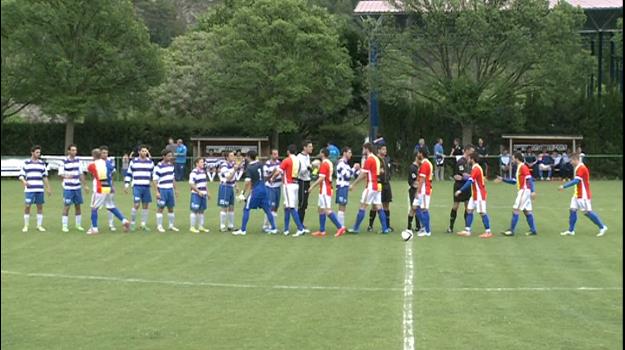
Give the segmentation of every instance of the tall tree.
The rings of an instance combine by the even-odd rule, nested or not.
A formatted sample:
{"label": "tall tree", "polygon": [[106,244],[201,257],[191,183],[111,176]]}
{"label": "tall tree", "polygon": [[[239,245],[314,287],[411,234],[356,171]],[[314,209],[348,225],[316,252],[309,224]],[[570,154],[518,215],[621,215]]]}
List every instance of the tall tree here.
{"label": "tall tree", "polygon": [[13,60],[28,91],[22,94],[20,98],[38,105],[47,113],[65,116],[67,121],[65,139],[66,145],[73,141],[74,122],[89,111],[98,108],[125,108],[141,103],[149,87],[159,82],[162,74],[161,63],[158,48],[150,43],[147,29],[135,14],[132,3],[128,0],[116,0],[88,2],[79,0],[19,0],[2,7],[3,29],[5,18],[12,29],[8,38],[13,45],[11,53],[20,60]]}
{"label": "tall tree", "polygon": [[[496,1],[478,0],[406,0],[396,4],[407,10],[410,14],[405,26],[398,28],[395,24],[387,27],[375,38],[381,45],[380,69],[372,76],[374,83],[382,86],[382,94],[403,98],[407,97],[431,102],[445,115],[455,120],[462,126],[464,143],[470,143],[475,125],[512,117],[506,110],[521,104],[526,96],[533,91],[557,88],[563,84],[560,78],[565,77],[564,71],[574,75],[566,77],[566,83],[572,80],[585,81],[585,72],[566,68],[583,66],[589,54],[581,49],[581,38],[576,31],[583,25],[585,18],[582,11],[562,2],[550,10],[548,0],[500,0]],[[556,57],[564,60],[552,62]],[[556,72],[546,67],[557,68]],[[581,89],[579,84],[573,86]]]}
{"label": "tall tree", "polygon": [[[176,39],[171,48],[170,58],[199,69],[192,73],[188,68],[174,67],[168,73],[164,96],[183,97],[170,103],[165,101],[165,109],[172,107],[185,113],[190,112],[219,124],[240,125],[257,133],[272,135],[273,144],[277,145],[279,133],[300,130],[304,135],[308,128],[323,121],[325,117],[347,106],[351,98],[351,84],[353,77],[348,52],[341,44],[332,16],[323,8],[308,5],[302,0],[228,0],[200,20],[199,31],[206,34],[191,33]],[[188,87],[197,86],[192,97],[179,91],[178,86]],[[202,61],[185,59],[185,52]],[[192,106],[189,111],[184,106]]]}

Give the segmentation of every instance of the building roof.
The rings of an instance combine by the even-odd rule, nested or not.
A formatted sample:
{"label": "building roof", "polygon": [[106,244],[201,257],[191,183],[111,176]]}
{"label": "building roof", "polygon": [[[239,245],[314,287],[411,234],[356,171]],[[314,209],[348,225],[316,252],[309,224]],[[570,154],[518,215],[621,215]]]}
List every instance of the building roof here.
{"label": "building roof", "polygon": [[256,138],[248,137],[204,137],[197,136],[193,137],[190,137],[191,141],[238,141],[249,142],[254,141],[252,142],[265,141],[269,141],[269,137],[260,137]]}
{"label": "building roof", "polygon": [[505,139],[511,139],[516,140],[520,139],[525,140],[582,140],[584,136],[578,135],[537,135],[533,134],[529,135],[517,134],[512,135],[502,135],[501,137]]}
{"label": "building roof", "polygon": [[[386,0],[366,0],[364,1],[359,1],[353,12],[356,15],[371,15],[393,13],[404,13],[404,11],[401,7],[401,1],[396,1],[398,8]],[[616,9],[623,8],[623,4],[621,0],[564,0],[572,5],[578,7],[578,6],[585,10],[602,9]],[[558,2],[558,0],[549,0],[550,7],[554,7]]]}

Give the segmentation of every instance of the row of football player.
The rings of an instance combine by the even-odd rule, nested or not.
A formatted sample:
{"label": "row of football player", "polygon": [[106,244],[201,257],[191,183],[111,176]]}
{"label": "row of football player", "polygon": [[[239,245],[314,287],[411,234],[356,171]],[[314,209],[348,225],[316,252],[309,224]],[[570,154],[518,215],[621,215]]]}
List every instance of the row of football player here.
{"label": "row of football player", "polygon": [[[296,147],[290,144],[285,160],[280,162],[275,155],[272,160],[276,166],[267,174],[267,165],[259,164],[253,151],[248,156],[249,166],[246,172],[246,187],[239,196],[245,205],[241,229],[234,231],[234,186],[233,175],[237,169],[232,165],[231,172],[220,186],[218,202],[225,209],[220,212],[221,230],[232,229],[234,234],[245,235],[250,209],[262,208],[266,215],[265,230],[269,233],[277,233],[275,222],[281,189],[284,196],[285,212],[284,234],[288,236],[290,216],[294,218],[297,228],[296,237],[307,233],[295,211],[299,190],[296,178],[299,171],[299,163],[295,157]],[[168,208],[169,228],[175,232],[173,209],[176,195],[172,166],[173,154],[163,151],[163,159],[155,168],[147,156],[147,149],[143,150],[130,168],[126,180],[125,192],[132,183],[134,202],[130,221],[126,220],[114,205],[112,181],[113,165],[107,159],[107,148],[93,150],[94,163],[89,164],[87,171],[94,177],[94,191],[91,203],[92,226],[88,233],[97,233],[97,210],[104,205],[110,212],[109,223],[112,228],[112,216],[118,217],[126,228],[134,225],[139,207],[143,206],[141,228],[147,230],[148,205],[151,201],[150,182],[155,186],[158,207],[157,214],[158,231],[163,231],[163,209]],[[382,184],[377,179],[383,170],[380,159],[375,154],[373,145],[366,143],[363,147],[364,163],[361,173],[352,184],[337,184],[337,202],[339,206],[339,217],[335,215],[331,208],[333,164],[328,159],[328,151],[322,148],[318,179],[310,188],[319,186],[320,190],[318,205],[320,229],[312,235],[324,237],[326,216],[337,226],[336,237],[345,233],[344,214],[348,193],[359,181],[366,180],[355,224],[347,231],[358,232],[368,206],[378,212],[384,234],[390,232],[381,201]],[[420,223],[421,229],[418,236],[431,236],[429,209],[431,192],[432,166],[427,157],[427,150],[422,150],[415,156],[410,192],[412,208],[410,212],[408,226],[409,231],[414,217]],[[463,177],[464,185],[455,190],[454,197],[470,192],[470,198],[466,203],[465,229],[457,234],[470,237],[474,210],[481,216],[486,231],[479,237],[486,238],[492,237],[486,206],[486,189],[482,170],[478,163],[479,155],[469,152],[465,156],[471,171]],[[31,204],[36,204],[38,209],[37,228],[42,231],[42,211],[44,183],[49,192],[45,167],[40,159],[40,147],[33,147],[31,159],[25,162],[20,178],[25,186],[26,199],[24,232],[28,230],[28,221]],[[575,167],[575,178],[559,189],[575,186],[575,194],[571,201],[570,226],[562,235],[573,235],[578,209],[583,212],[600,228],[599,237],[608,229],[592,210],[588,168],[579,161],[579,156],[573,155],[572,160]],[[528,234],[536,234],[531,205],[535,192],[529,169],[525,166],[521,155],[515,155],[514,159],[517,164],[517,175],[515,180],[503,180],[517,185],[518,192],[510,227],[504,234],[513,236],[520,211],[524,212],[530,227]],[[81,231],[80,214],[82,174],[75,156],[77,151],[75,146],[71,146],[61,174],[63,178],[64,196],[63,230],[68,231],[68,211],[72,203],[76,208],[76,226]],[[210,196],[206,188],[206,173],[204,169],[203,159],[197,159],[189,181],[191,189],[191,232],[209,231],[204,226],[204,213]],[[352,150],[346,149],[338,166],[348,163]]]}

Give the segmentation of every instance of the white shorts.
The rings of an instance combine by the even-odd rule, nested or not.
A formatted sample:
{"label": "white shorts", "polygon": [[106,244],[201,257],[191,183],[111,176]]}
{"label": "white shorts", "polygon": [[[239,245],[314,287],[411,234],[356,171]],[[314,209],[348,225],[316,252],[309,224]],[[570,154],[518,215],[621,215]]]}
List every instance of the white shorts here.
{"label": "white shorts", "polygon": [[94,192],[92,195],[91,204],[91,208],[95,208],[98,209],[104,206],[108,209],[110,209],[115,208],[115,204],[113,198],[113,194],[111,193],[107,194],[97,193]]}
{"label": "white shorts", "polygon": [[283,186],[282,186],[284,201],[285,208],[297,208],[298,206],[298,197],[299,185],[296,183],[291,183]]}
{"label": "white shorts", "polygon": [[468,210],[475,210],[477,213],[484,214],[486,213],[486,200],[480,200],[482,199],[474,200],[472,196],[469,200],[467,207]]}
{"label": "white shorts", "polygon": [[424,209],[428,210],[430,205],[430,200],[431,196],[430,195],[422,194],[417,194],[417,195],[413,201],[412,206],[415,207],[419,207],[420,209]]}
{"label": "white shorts", "polygon": [[381,197],[381,192],[367,189],[365,189],[362,194],[361,199],[361,204],[374,205],[380,205],[382,204]]}
{"label": "white shorts", "polygon": [[571,200],[570,207],[572,209],[580,210],[584,212],[592,211],[591,202],[591,200],[589,199],[573,197]]}
{"label": "white shorts", "polygon": [[527,189],[523,189],[525,190],[519,190],[515,201],[513,207],[513,209],[518,210],[522,210],[531,211],[532,209],[531,195],[531,191]]}
{"label": "white shorts", "polygon": [[328,195],[324,194],[319,194],[318,203],[318,207],[321,209],[331,209],[332,207],[332,197]]}

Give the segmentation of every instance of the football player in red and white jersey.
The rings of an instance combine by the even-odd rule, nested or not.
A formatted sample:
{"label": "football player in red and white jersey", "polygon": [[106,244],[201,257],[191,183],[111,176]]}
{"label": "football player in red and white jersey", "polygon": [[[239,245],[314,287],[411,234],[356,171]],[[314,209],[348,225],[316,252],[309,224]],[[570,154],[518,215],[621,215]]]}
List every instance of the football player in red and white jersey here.
{"label": "football player in red and white jersey", "polygon": [[604,235],[608,228],[601,220],[597,214],[592,211],[591,202],[590,177],[588,168],[582,163],[580,154],[576,153],[571,156],[571,163],[574,167],[574,179],[563,185],[559,186],[559,190],[561,191],[566,188],[575,186],[575,192],[570,204],[569,229],[561,233],[562,236],[571,235],[572,237],[575,233],[574,231],[577,218],[577,209],[581,210],[593,223],[599,227],[599,232],[596,237],[600,237]]}
{"label": "football player in red and white jersey", "polygon": [[410,216],[416,215],[424,230],[417,234],[418,237],[427,237],[431,236],[430,217],[429,210],[432,187],[431,180],[432,182],[433,168],[431,162],[427,159],[428,155],[427,149],[420,147],[417,153],[417,157],[419,164],[419,168],[417,182],[417,192],[413,201],[411,209]]}
{"label": "football player in red and white jersey", "polygon": [[364,165],[361,169],[361,172],[357,179],[350,185],[350,192],[356,184],[366,178],[367,180],[367,184],[363,192],[361,199],[361,205],[354,226],[347,231],[351,233],[358,233],[360,225],[365,216],[365,211],[370,204],[378,211],[378,216],[382,225],[382,233],[386,234],[390,232],[389,228],[387,227],[386,216],[382,206],[381,197],[381,190],[380,185],[378,182],[378,176],[380,173],[380,167],[381,163],[375,154],[373,145],[367,142],[363,146],[363,157],[366,158]]}
{"label": "football player in red and white jersey", "polygon": [[290,218],[293,217],[298,229],[294,236],[294,237],[298,237],[304,234],[304,228],[300,220],[298,213],[296,209],[298,205],[298,195],[299,187],[297,179],[300,169],[299,162],[296,156],[297,148],[293,143],[287,147],[287,156],[274,171],[268,182],[273,182],[277,175],[282,173],[283,185],[283,193],[285,208],[284,235],[289,235],[289,230]]}
{"label": "football player in red and white jersey", "polygon": [[519,214],[521,210],[524,212],[530,231],[525,234],[528,235],[536,235],[537,231],[535,226],[534,217],[532,211],[532,201],[536,196],[534,181],[529,166],[525,164],[523,155],[519,152],[514,152],[513,159],[517,166],[516,179],[502,179],[499,175],[495,181],[496,183],[503,182],[510,184],[517,185],[518,191],[516,199],[513,206],[513,213],[510,228],[501,233],[506,236],[513,236],[519,218]]}
{"label": "football player in red and white jersey", "polygon": [[313,191],[311,190],[319,184],[320,190],[318,204],[319,217],[320,227],[319,231],[312,233],[313,236],[322,237],[326,235],[326,216],[329,217],[338,230],[334,236],[337,237],[343,235],[346,229],[339,221],[332,209],[332,176],[334,172],[334,168],[333,164],[329,159],[329,152],[326,148],[322,148],[320,152],[321,162],[318,173],[318,179],[310,186],[309,191]]}
{"label": "football player in red and white jersey", "polygon": [[467,207],[467,217],[465,230],[458,232],[458,235],[467,237],[471,235],[471,227],[473,219],[473,211],[476,210],[480,215],[486,231],[478,237],[483,238],[489,238],[493,237],[490,228],[490,224],[488,215],[486,211],[486,204],[487,194],[485,186],[485,181],[482,169],[479,164],[479,155],[476,153],[472,153],[469,160],[469,164],[471,167],[471,174],[464,185],[459,190],[455,192],[455,196],[459,196],[461,193],[471,189],[472,194]]}

